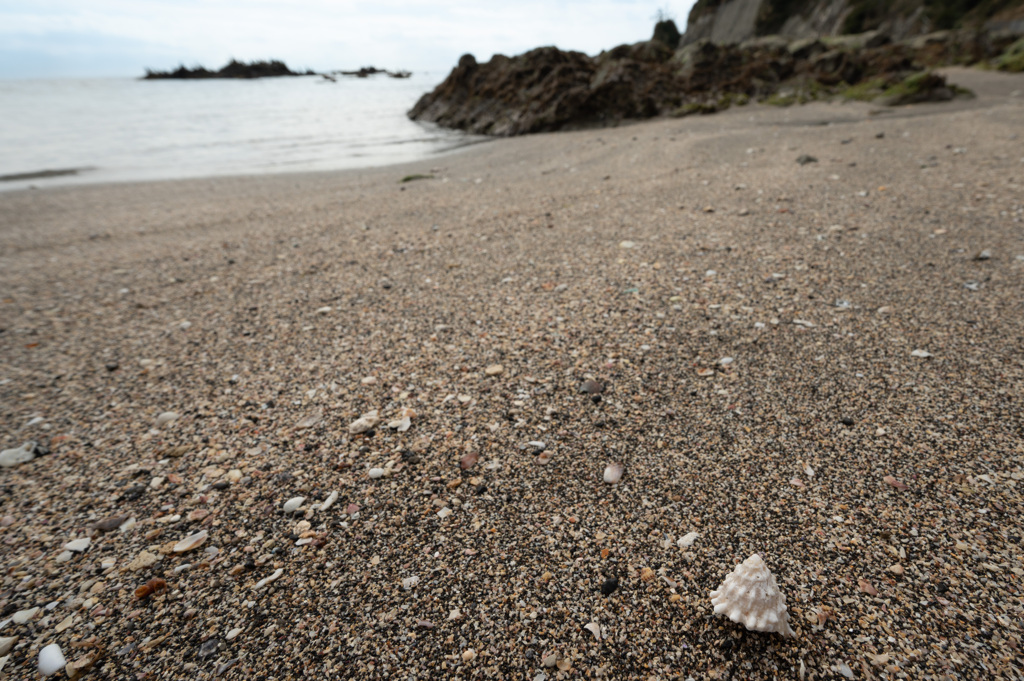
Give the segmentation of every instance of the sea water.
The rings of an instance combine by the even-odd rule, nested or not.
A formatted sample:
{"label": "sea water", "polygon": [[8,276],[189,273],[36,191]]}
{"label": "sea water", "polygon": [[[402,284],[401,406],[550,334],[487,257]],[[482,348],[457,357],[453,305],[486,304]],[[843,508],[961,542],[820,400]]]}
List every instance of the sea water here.
{"label": "sea water", "polygon": [[136,79],[0,80],[0,177],[50,170],[79,169],[74,175],[0,182],[0,190],[74,183],[112,182],[366,167],[425,159],[481,139],[407,119],[406,112],[444,77],[444,73],[415,73],[408,79],[395,79],[382,74],[366,78],[339,76],[335,83],[318,76],[264,78],[249,80],[142,80]]}

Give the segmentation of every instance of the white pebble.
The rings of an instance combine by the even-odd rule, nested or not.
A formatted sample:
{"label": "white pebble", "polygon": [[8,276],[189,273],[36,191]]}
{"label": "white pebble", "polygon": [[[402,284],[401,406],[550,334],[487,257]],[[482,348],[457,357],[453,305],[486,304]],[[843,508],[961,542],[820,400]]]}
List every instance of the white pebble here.
{"label": "white pebble", "polygon": [[55,558],[55,562],[59,564],[67,562],[71,560],[74,554],[70,551],[64,551]]}
{"label": "white pebble", "polygon": [[378,467],[373,467],[368,472],[368,476],[372,479],[377,479],[383,477],[385,474],[385,469]]}
{"label": "white pebble", "polygon": [[155,428],[161,428],[173,422],[179,418],[179,414],[172,411],[168,411],[160,414],[157,418],[155,424]]}
{"label": "white pebble", "polygon": [[24,624],[33,618],[39,612],[40,608],[38,607],[31,608],[19,611],[13,614],[11,619],[16,624]]}
{"label": "white pebble", "polygon": [[419,580],[419,576],[413,576],[402,579],[402,585],[404,589],[409,590],[418,584]]}
{"label": "white pebble", "polygon": [[225,636],[226,640],[232,640],[240,634],[244,629],[236,627],[230,630]]}
{"label": "white pebble", "polygon": [[688,547],[693,545],[693,544],[699,536],[699,532],[690,532],[679,539],[678,544],[679,547]]}
{"label": "white pebble", "polygon": [[273,573],[267,577],[257,582],[254,588],[259,589],[266,585],[275,581],[282,576],[283,572],[283,568],[279,568]]}
{"label": "white pebble", "polygon": [[39,673],[43,676],[50,676],[64,669],[67,663],[59,645],[57,644],[50,644],[41,650],[39,656]]}
{"label": "white pebble", "polygon": [[452,509],[445,507],[438,511],[437,516],[442,519],[446,518],[452,514]]}
{"label": "white pebble", "polygon": [[181,540],[175,544],[172,550],[175,553],[182,553],[193,549],[205,542],[208,537],[208,532],[205,530],[201,530]]}
{"label": "white pebble", "polygon": [[65,550],[77,552],[84,552],[89,547],[91,540],[87,537],[74,540],[67,543],[63,547]]}
{"label": "white pebble", "polygon": [[283,509],[284,513],[292,513],[296,511],[303,503],[306,497],[300,496],[298,497],[294,497],[290,499],[284,504]]}
{"label": "white pebble", "polygon": [[617,484],[621,479],[624,472],[624,466],[620,463],[615,462],[607,465],[605,469],[603,478],[605,483],[612,484]]}
{"label": "white pebble", "polygon": [[379,421],[379,416],[377,410],[373,410],[364,414],[355,421],[350,424],[348,428],[350,434],[359,434],[371,430]]}
{"label": "white pebble", "polygon": [[329,509],[337,500],[339,497],[338,491],[333,491],[321,505],[320,510],[325,511]]}
{"label": "white pebble", "polygon": [[16,635],[11,637],[0,637],[0,655],[6,655],[10,651],[17,639]]}

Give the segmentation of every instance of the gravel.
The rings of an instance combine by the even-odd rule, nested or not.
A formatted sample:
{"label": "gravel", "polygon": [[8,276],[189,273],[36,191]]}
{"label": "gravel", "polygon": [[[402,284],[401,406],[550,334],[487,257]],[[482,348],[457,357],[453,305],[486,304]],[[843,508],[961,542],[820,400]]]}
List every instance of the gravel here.
{"label": "gravel", "polygon": [[[413,165],[360,171],[60,188],[0,194],[0,449],[36,440],[51,451],[2,470],[0,635],[14,638],[4,672],[30,679],[43,646],[55,644],[92,678],[744,678],[1020,678],[1024,327],[1024,142],[1014,136],[1024,115],[1021,76],[962,71],[953,80],[980,93],[978,100],[873,112],[871,105],[819,103],[797,108],[738,107],[719,115],[497,141]],[[758,552],[785,594],[796,639],[754,633],[713,614],[709,594],[737,564]],[[204,549],[176,555],[175,544],[202,531]],[[156,577],[168,588],[136,600],[134,590]],[[65,543],[86,537],[91,545],[59,562]],[[627,472],[614,486],[602,482],[609,461]],[[400,185],[415,171],[437,179]],[[407,431],[382,425],[408,417]]]}

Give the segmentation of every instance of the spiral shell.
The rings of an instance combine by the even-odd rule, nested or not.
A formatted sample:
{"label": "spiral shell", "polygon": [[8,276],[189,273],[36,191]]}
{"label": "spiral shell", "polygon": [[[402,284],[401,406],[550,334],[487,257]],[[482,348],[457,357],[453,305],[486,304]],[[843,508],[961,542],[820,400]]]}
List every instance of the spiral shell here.
{"label": "spiral shell", "polygon": [[718,590],[711,592],[710,596],[716,615],[724,614],[733,621],[744,625],[749,631],[775,632],[785,636],[796,637],[790,626],[785,597],[778,588],[775,578],[758,554],[754,554],[741,564],[727,576]]}
{"label": "spiral shell", "polygon": [[643,567],[640,571],[640,577],[643,582],[647,583],[653,580],[656,576],[655,571],[648,567]]}

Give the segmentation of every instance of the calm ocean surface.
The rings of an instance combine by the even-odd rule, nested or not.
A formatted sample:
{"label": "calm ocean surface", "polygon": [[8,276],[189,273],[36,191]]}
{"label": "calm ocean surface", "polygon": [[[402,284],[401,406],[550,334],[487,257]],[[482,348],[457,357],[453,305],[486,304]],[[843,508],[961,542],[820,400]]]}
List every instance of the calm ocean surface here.
{"label": "calm ocean surface", "polygon": [[144,81],[133,79],[43,80],[0,80],[0,176],[70,168],[91,168],[73,176],[0,182],[0,191],[26,187],[65,184],[319,170],[375,166],[428,158],[480,139],[408,120],[405,114],[422,94],[444,79],[444,73],[422,73],[403,80],[380,75],[364,79],[340,76],[335,84],[317,77],[288,77],[247,80],[176,80]]}

